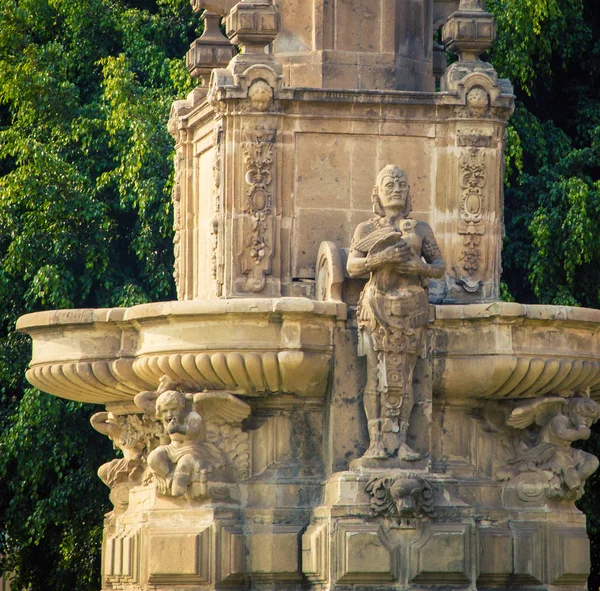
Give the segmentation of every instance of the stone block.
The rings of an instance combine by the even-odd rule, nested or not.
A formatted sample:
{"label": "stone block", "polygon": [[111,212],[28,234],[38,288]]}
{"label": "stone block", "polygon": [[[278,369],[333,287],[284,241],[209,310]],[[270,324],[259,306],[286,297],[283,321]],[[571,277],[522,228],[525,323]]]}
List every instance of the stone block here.
{"label": "stone block", "polygon": [[200,532],[175,533],[160,531],[150,532],[148,542],[148,582],[154,584],[210,583],[211,577],[211,565],[209,559],[211,555],[211,532],[208,528]]}
{"label": "stone block", "polygon": [[509,530],[489,529],[483,529],[479,531],[479,560],[477,586],[490,585],[495,586],[500,585],[504,585],[509,581],[513,571],[513,545]]}
{"label": "stone block", "polygon": [[435,584],[454,583],[470,583],[470,550],[469,527],[465,525],[436,524],[428,526],[418,540],[409,548],[410,562],[410,581],[417,583]]}
{"label": "stone block", "polygon": [[590,563],[589,542],[584,528],[557,528],[550,531],[550,550],[548,558],[549,583],[557,585],[585,585],[590,571]]}
{"label": "stone block", "polygon": [[387,547],[381,539],[379,524],[357,523],[345,523],[339,524],[335,543],[337,547],[337,583],[381,583],[396,580],[397,563],[396,551]]}
{"label": "stone block", "polygon": [[295,581],[301,578],[299,561],[300,557],[300,527],[292,525],[267,525],[263,526],[253,525],[247,533],[248,563],[248,572],[253,579],[273,581]]}
{"label": "stone block", "polygon": [[302,538],[302,570],[309,581],[319,583],[327,583],[329,579],[329,556],[330,550],[328,525],[324,524],[312,525],[308,527]]}
{"label": "stone block", "polygon": [[545,539],[542,524],[530,523],[512,523],[510,527],[514,542],[513,559],[513,580],[521,584],[538,584],[542,583],[544,579],[543,570],[544,558],[546,554]]}

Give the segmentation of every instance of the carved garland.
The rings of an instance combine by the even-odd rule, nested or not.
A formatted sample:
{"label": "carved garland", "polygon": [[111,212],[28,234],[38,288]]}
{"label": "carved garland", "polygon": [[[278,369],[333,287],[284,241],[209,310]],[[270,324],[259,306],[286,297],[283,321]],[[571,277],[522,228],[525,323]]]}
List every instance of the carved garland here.
{"label": "carved garland", "polygon": [[215,211],[210,228],[212,247],[211,266],[212,264],[212,276],[216,283],[216,294],[218,298],[222,295],[223,285],[223,257],[220,251],[223,239],[222,234],[222,199],[223,195],[222,170],[222,140],[223,128],[219,124],[215,129],[213,137],[214,154],[213,173],[214,206]]}
{"label": "carved garland", "polygon": [[248,285],[250,290],[256,292],[263,291],[265,284],[265,275],[270,273],[270,263],[273,252],[272,218],[273,212],[272,173],[274,158],[274,146],[276,130],[258,128],[252,131],[244,130],[244,140],[242,144],[245,162],[246,200],[244,212],[249,223],[243,236],[248,236],[244,243],[243,264],[243,271],[248,277]]}
{"label": "carved garland", "polygon": [[[487,182],[485,154],[480,150],[473,148],[462,155],[460,162],[461,168],[461,187],[460,220],[458,226],[458,231],[463,237],[464,249],[461,254],[462,269],[469,277],[474,279],[481,272],[482,262],[482,254],[481,241],[486,229],[483,217],[484,207],[484,188]],[[468,282],[463,282],[466,290]]]}

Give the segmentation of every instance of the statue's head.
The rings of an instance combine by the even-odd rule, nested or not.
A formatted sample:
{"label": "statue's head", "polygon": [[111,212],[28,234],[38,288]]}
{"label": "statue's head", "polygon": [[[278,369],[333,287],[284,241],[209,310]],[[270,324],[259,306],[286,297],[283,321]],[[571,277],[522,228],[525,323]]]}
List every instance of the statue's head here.
{"label": "statue's head", "polygon": [[252,108],[258,111],[263,112],[267,110],[271,104],[273,97],[273,90],[269,84],[263,80],[259,79],[250,86],[248,94]]}
{"label": "statue's head", "polygon": [[406,174],[400,167],[393,165],[388,165],[381,170],[377,178],[377,182],[374,188],[372,197],[374,213],[381,217],[391,214],[406,217],[410,214],[412,207],[410,195],[410,188]]}
{"label": "statue's head", "polygon": [[569,400],[568,407],[569,414],[574,424],[589,427],[600,418],[600,405],[590,398],[586,397],[574,397]]}
{"label": "statue's head", "polygon": [[180,432],[179,426],[183,425],[187,411],[187,399],[185,394],[181,392],[173,390],[167,390],[158,397],[156,401],[156,408],[157,414],[161,419],[168,433]]}

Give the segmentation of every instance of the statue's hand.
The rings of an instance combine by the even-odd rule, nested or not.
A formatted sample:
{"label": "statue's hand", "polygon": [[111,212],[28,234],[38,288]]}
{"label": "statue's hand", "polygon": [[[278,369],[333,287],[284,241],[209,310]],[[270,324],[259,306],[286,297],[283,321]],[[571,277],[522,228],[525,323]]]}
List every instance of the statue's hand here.
{"label": "statue's hand", "polygon": [[403,275],[423,275],[427,273],[428,265],[419,258],[414,258],[399,262],[394,265],[394,267],[397,273]]}
{"label": "statue's hand", "polygon": [[583,424],[578,426],[577,432],[579,436],[579,439],[586,440],[591,436],[591,432],[590,428]]}

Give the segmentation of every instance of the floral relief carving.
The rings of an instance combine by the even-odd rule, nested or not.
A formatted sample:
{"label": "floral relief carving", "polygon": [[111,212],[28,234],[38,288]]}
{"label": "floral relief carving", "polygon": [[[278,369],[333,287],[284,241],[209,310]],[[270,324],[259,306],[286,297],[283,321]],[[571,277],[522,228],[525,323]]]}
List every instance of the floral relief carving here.
{"label": "floral relief carving", "polygon": [[272,230],[273,198],[272,186],[273,182],[273,170],[276,130],[260,128],[252,130],[245,130],[242,146],[244,155],[245,169],[246,196],[244,213],[248,222],[244,236],[243,271],[248,277],[248,286],[250,291],[259,292],[263,290],[265,285],[265,275],[270,273],[270,262],[273,252],[273,234]]}
{"label": "floral relief carving", "polygon": [[223,287],[223,255],[222,251],[223,231],[223,215],[222,211],[223,205],[222,167],[223,151],[222,141],[223,129],[221,125],[217,125],[214,131],[213,140],[214,151],[213,174],[214,208],[215,213],[211,221],[210,228],[212,252],[211,256],[212,276],[216,283],[216,288],[217,296],[221,296]]}

